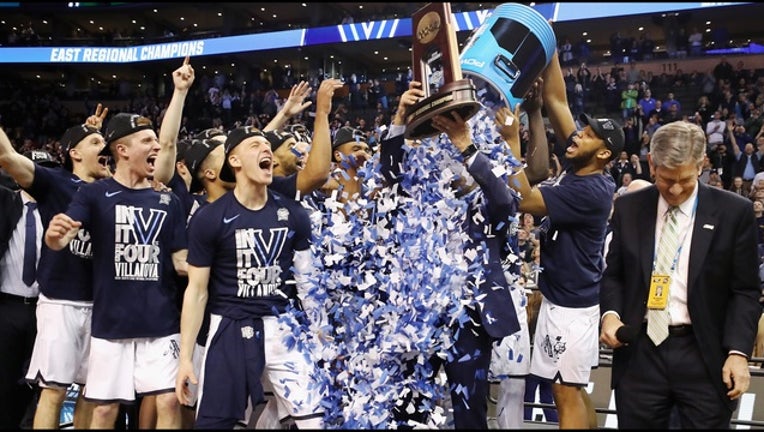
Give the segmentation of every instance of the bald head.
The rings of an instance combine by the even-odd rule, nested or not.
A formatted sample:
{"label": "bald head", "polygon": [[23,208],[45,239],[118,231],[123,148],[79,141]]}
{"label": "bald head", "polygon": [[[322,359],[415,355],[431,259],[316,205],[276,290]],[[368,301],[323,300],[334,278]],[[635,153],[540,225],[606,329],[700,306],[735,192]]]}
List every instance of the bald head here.
{"label": "bald head", "polygon": [[652,183],[648,181],[641,179],[634,179],[627,187],[624,193],[627,193],[639,190],[641,189],[652,185]]}

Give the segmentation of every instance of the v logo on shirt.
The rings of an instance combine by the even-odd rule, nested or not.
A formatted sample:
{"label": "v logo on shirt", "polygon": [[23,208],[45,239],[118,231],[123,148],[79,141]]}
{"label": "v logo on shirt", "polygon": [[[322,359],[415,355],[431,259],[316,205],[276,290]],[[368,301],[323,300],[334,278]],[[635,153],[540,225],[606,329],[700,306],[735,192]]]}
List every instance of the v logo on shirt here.
{"label": "v logo on shirt", "polygon": [[144,215],[144,209],[137,207],[121,205],[116,205],[117,242],[126,242],[130,241],[124,236],[120,236],[120,229],[128,229],[133,235],[133,242],[145,245],[154,244],[161,230],[168,212],[157,209],[149,209],[148,215]]}

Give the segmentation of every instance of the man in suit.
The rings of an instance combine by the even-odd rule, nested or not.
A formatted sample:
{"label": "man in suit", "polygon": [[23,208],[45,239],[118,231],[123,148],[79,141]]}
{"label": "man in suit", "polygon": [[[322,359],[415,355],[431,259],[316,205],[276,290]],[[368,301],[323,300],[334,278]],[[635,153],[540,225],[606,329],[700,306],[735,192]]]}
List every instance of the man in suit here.
{"label": "man in suit", "polygon": [[[28,367],[36,334],[36,317],[35,313],[39,291],[39,287],[33,272],[29,275],[24,265],[30,256],[35,270],[38,261],[42,235],[42,226],[34,199],[24,190],[13,190],[0,185],[0,233],[0,347],[4,353],[0,358],[0,429],[16,429],[26,425],[21,424],[34,395],[33,389],[24,382],[24,375]],[[52,160],[48,152],[34,152],[45,155]],[[29,237],[30,232],[36,233],[34,238]],[[34,231],[29,231],[31,221]],[[32,254],[28,256],[30,245]]]}
{"label": "man in suit", "polygon": [[[705,133],[701,128],[688,122],[673,122],[660,128],[652,138],[648,162],[656,185],[619,197],[615,202],[612,221],[613,231],[600,296],[602,316],[600,341],[614,348],[611,384],[615,391],[618,426],[622,428],[668,428],[671,409],[677,408],[684,428],[729,428],[731,416],[741,395],[748,389],[750,381],[748,365],[761,313],[755,218],[751,201],[726,191],[706,186],[698,181],[706,147]],[[677,239],[670,247],[664,247],[670,237]]]}
{"label": "man in suit", "polygon": [[[447,377],[454,413],[454,429],[487,429],[487,399],[489,390],[488,375],[493,343],[520,330],[520,325],[514,308],[509,285],[501,264],[502,248],[507,241],[510,218],[516,213],[519,197],[505,186],[502,179],[493,174],[491,160],[475,146],[468,123],[455,112],[433,116],[432,128],[447,135],[450,142],[461,155],[461,161],[453,160],[451,167],[462,179],[451,184],[457,194],[468,202],[468,212],[460,225],[467,237],[464,247],[464,255],[477,257],[472,261],[485,268],[484,273],[472,272],[464,285],[466,294],[475,286],[474,300],[463,306],[471,319],[467,322],[452,324],[454,343],[448,350],[448,358],[444,360],[435,354],[430,360],[432,370],[437,372],[442,364]],[[396,183],[404,184],[404,194],[411,188],[403,182],[400,167],[404,158],[413,157],[404,147],[405,109],[424,95],[419,82],[412,80],[409,90],[402,95],[398,111],[391,124],[390,130],[381,147],[381,171],[392,186]],[[407,417],[395,408],[396,421]],[[474,199],[477,194],[482,194],[483,200]],[[401,411],[409,408],[404,402]],[[415,413],[408,418],[418,417]],[[408,425],[398,423],[402,428]]]}

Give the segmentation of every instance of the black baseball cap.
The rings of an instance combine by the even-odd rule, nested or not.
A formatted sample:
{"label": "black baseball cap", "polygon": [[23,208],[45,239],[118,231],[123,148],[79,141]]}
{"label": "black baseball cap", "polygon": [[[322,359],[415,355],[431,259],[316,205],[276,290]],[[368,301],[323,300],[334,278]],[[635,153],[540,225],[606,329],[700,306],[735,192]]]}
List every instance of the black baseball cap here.
{"label": "black baseball cap", "polygon": [[60,142],[64,157],[64,167],[71,171],[72,167],[72,162],[69,155],[69,151],[91,134],[96,134],[101,135],[100,131],[94,127],[84,124],[73,126],[66,130],[61,137]]}
{"label": "black baseball cap", "polygon": [[233,149],[243,141],[251,137],[260,136],[267,139],[266,135],[261,131],[255,127],[251,126],[242,126],[230,130],[225,141],[225,159],[219,175],[220,179],[227,182],[235,182],[235,176],[228,162],[228,157]]}
{"label": "black baseball cap", "polygon": [[362,142],[366,143],[367,141],[366,135],[361,130],[347,126],[344,126],[338,130],[335,134],[334,139],[332,143],[332,150],[334,150],[338,147],[344,144],[351,142]]}
{"label": "black baseball cap", "polygon": [[193,138],[199,140],[210,139],[216,136],[226,136],[225,132],[217,128],[208,128],[196,134]]}
{"label": "black baseball cap", "polygon": [[59,166],[58,162],[49,152],[42,150],[30,150],[26,152],[23,155],[32,161],[42,166],[54,168]]}
{"label": "black baseball cap", "polygon": [[595,134],[605,142],[607,148],[611,150],[611,160],[616,158],[624,148],[625,142],[625,136],[621,124],[610,118],[606,118],[596,119],[586,114],[582,114],[578,117],[582,123],[591,127]]}
{"label": "black baseball cap", "polygon": [[269,131],[265,132],[265,136],[271,144],[271,150],[274,152],[283,144],[290,139],[297,139],[292,133],[275,131]]}
{"label": "black baseball cap", "polygon": [[192,194],[201,191],[203,188],[203,184],[197,178],[200,167],[209,154],[218,146],[223,145],[219,140],[207,139],[200,140],[194,139],[186,151],[184,157],[184,161],[189,170],[192,178],[189,190]]}
{"label": "black baseball cap", "polygon": [[192,144],[193,140],[189,139],[182,139],[177,142],[176,149],[176,163],[181,161],[185,162],[185,157],[186,153]]}
{"label": "black baseball cap", "polygon": [[297,123],[289,126],[284,129],[293,134],[298,142],[302,142],[311,143],[312,139],[312,134],[305,125]]}
{"label": "black baseball cap", "polygon": [[[106,141],[106,146],[102,154],[111,155],[110,144],[119,139],[139,131],[149,129],[153,129],[153,125],[149,119],[138,114],[120,113],[114,116],[108,123],[105,130],[104,137]],[[144,120],[139,122],[140,118]]]}

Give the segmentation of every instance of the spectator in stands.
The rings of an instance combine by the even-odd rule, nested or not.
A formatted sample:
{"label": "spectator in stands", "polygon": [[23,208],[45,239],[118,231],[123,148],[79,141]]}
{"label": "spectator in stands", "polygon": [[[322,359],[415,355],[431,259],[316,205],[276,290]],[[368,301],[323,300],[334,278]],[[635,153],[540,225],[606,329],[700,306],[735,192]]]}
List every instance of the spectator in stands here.
{"label": "spectator in stands", "polygon": [[712,71],[707,71],[703,76],[701,83],[701,87],[703,95],[710,97],[714,93],[716,86],[716,79]]}
{"label": "spectator in stands", "polygon": [[644,130],[640,138],[640,147],[638,155],[639,157],[640,163],[642,166],[643,172],[647,172],[647,159],[649,151],[649,145],[651,137],[650,131]]}
{"label": "spectator in stands", "polygon": [[634,83],[629,82],[626,89],[621,92],[621,100],[622,118],[624,121],[628,118],[633,116],[637,105],[638,92],[636,88]]}
{"label": "spectator in stands", "polygon": [[737,120],[728,122],[728,128],[730,122],[732,125],[732,131],[736,141],[741,151],[745,151],[745,146],[750,143],[753,144],[755,141],[751,135],[747,133],[745,127],[741,124],[741,120]]}
{"label": "spectator in stands", "polygon": [[[747,142],[744,146],[742,152],[736,136],[733,130],[733,125],[731,121],[727,121],[727,136],[729,140],[729,144],[732,148],[735,160],[732,175],[734,177],[741,177],[743,181],[743,188],[749,192],[752,185],[756,174],[762,171],[762,166],[759,159],[752,142]],[[729,188],[732,186],[724,186]]]}
{"label": "spectator in stands", "polygon": [[633,167],[630,162],[628,153],[624,150],[619,153],[618,158],[614,161],[612,166],[610,172],[616,184],[616,188],[621,187],[623,182],[622,180],[623,174],[628,172],[632,174],[636,174],[633,171]]}
{"label": "spectator in stands", "polygon": [[683,116],[679,111],[679,106],[676,104],[671,105],[663,119],[663,124],[667,124],[676,121],[683,120]]}
{"label": "spectator in stands", "polygon": [[573,52],[573,47],[569,39],[570,38],[565,37],[562,44],[560,46],[561,64],[564,66],[569,66],[573,64],[575,60]]}
{"label": "spectator in stands", "polygon": [[580,62],[584,63],[588,63],[591,59],[591,47],[586,37],[582,36],[579,40],[579,42],[575,45],[574,50],[574,56],[575,54]]}
{"label": "spectator in stands", "polygon": [[654,57],[655,43],[650,37],[646,31],[641,34],[639,39],[640,41],[642,56],[643,60],[650,60]]}
{"label": "spectator in stands", "polygon": [[707,184],[711,176],[712,168],[711,162],[707,153],[704,157],[703,163],[699,177],[699,182]]}
{"label": "spectator in stands", "polygon": [[[734,70],[732,65],[728,61],[726,56],[722,56],[718,64],[714,67],[713,71],[713,75],[717,82],[719,82],[722,80],[731,81],[734,77]],[[720,48],[717,42],[715,48]],[[726,44],[726,40],[724,43]]]}
{"label": "spectator in stands", "polygon": [[690,47],[690,56],[695,57],[703,55],[703,35],[696,26],[694,26],[691,33],[688,38],[688,42]]}
{"label": "spectator in stands", "polygon": [[621,99],[621,93],[618,88],[617,80],[612,74],[612,72],[607,74],[608,76],[608,80],[605,89],[605,99],[606,109],[608,112],[612,112],[619,111],[620,107]]}
{"label": "spectator in stands", "polygon": [[[640,129],[643,129],[635,123],[637,116],[627,118],[623,127],[624,134],[625,138],[625,146],[624,148],[627,153],[630,154],[638,153],[640,145],[639,138],[640,140]],[[637,110],[640,111],[641,109],[638,105]],[[641,119],[639,124],[641,125]]]}
{"label": "spectator in stands", "polygon": [[679,101],[675,99],[674,93],[670,91],[667,95],[666,99],[662,100],[662,105],[664,109],[669,110],[670,110],[671,106],[677,105],[677,111],[681,113],[681,105]]}
{"label": "spectator in stands", "polygon": [[656,99],[652,97],[652,91],[648,88],[643,91],[642,98],[639,99],[638,104],[642,110],[644,123],[646,123],[649,118],[649,115],[656,106]]}
{"label": "spectator in stands", "polygon": [[575,83],[571,101],[571,111],[575,116],[579,116],[585,112],[585,95],[583,87],[581,83]]}
{"label": "spectator in stands", "polygon": [[715,151],[708,153],[713,168],[719,176],[723,184],[723,188],[728,188],[731,183],[733,170],[735,161],[734,156],[730,150],[729,152],[726,143],[720,143],[715,147]]}
{"label": "spectator in stands", "polygon": [[734,193],[746,197],[748,197],[750,193],[750,189],[748,190],[744,187],[744,183],[743,178],[739,176],[734,176],[733,180],[729,190]]}
{"label": "spectator in stands", "polygon": [[715,110],[712,120],[707,123],[705,130],[707,138],[707,150],[709,153],[715,151],[717,146],[725,141],[725,133],[727,125],[722,119],[722,114],[720,110]]}
{"label": "spectator in stands", "polygon": [[701,127],[705,128],[708,123],[712,118],[713,114],[713,109],[710,104],[710,101],[707,95],[703,95],[699,97],[696,107],[696,114],[700,115],[702,123]]}
{"label": "spectator in stands", "polygon": [[644,130],[643,139],[645,134],[649,135],[647,136],[651,138],[654,133],[661,125],[657,112],[656,114],[654,109],[654,112],[649,116],[648,121],[644,126]]}

